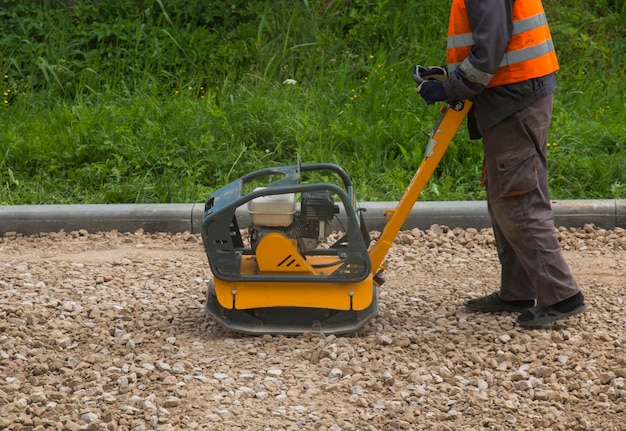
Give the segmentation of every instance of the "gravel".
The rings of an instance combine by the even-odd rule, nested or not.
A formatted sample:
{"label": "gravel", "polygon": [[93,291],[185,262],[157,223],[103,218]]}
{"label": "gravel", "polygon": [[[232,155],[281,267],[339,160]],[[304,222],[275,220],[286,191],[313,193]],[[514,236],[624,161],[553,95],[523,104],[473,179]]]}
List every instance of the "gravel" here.
{"label": "gravel", "polygon": [[625,312],[626,233],[624,229],[604,230],[588,225],[581,229],[559,229],[558,234],[567,259],[586,296],[589,312],[542,329],[529,330],[514,326],[515,314],[477,314],[465,311],[461,300],[494,291],[500,278],[492,230],[456,229],[435,225],[428,229],[401,232],[389,253],[384,283],[379,294],[381,313],[364,330],[345,336],[310,334],[292,337],[242,335],[226,330],[203,314],[205,289],[211,275],[200,237],[189,233],[177,234],[59,232],[27,237],[8,232],[0,241],[0,430],[317,430],[321,431],[428,430],[626,430],[626,319]]}

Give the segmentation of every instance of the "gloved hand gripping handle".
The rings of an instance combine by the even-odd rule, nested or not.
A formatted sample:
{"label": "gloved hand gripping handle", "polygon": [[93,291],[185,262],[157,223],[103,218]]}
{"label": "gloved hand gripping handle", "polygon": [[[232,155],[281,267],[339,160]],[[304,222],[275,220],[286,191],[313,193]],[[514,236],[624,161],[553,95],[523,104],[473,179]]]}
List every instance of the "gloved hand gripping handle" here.
{"label": "gloved hand gripping handle", "polygon": [[[432,66],[426,67],[419,65],[414,65],[412,72],[413,80],[418,84],[418,92],[420,92],[422,84],[427,81],[442,81],[448,78],[448,72],[446,66]],[[454,101],[448,101],[448,104],[456,111],[461,111],[465,103],[459,99]]]}
{"label": "gloved hand gripping handle", "polygon": [[446,68],[442,66],[434,66],[426,67],[419,65],[414,66],[412,74],[414,80],[418,85],[427,80],[433,80],[442,81],[448,77],[448,73]]}

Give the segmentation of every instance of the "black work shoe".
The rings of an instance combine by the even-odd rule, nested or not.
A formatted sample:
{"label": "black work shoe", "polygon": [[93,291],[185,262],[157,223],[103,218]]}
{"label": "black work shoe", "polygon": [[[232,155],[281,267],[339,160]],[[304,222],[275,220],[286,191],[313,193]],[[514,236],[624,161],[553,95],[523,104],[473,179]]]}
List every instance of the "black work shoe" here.
{"label": "black work shoe", "polygon": [[471,311],[484,312],[501,312],[505,311],[512,312],[524,312],[534,306],[534,300],[506,301],[501,300],[497,292],[474,299],[464,301],[464,306]]}
{"label": "black work shoe", "polygon": [[519,325],[529,327],[539,327],[563,319],[583,313],[587,310],[586,304],[584,302],[584,296],[579,292],[574,296],[565,300],[548,307],[533,307],[519,315],[516,321]]}

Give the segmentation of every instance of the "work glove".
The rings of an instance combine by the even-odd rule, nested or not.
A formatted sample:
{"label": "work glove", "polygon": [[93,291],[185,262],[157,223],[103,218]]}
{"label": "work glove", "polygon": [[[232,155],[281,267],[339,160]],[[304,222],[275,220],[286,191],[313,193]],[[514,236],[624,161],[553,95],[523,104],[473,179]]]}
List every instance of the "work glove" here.
{"label": "work glove", "polygon": [[432,66],[424,67],[419,65],[415,65],[413,69],[413,78],[416,83],[420,84],[426,80],[435,80],[440,81],[446,79],[448,76],[448,72],[446,67],[442,66]]}
{"label": "work glove", "polygon": [[424,80],[418,87],[418,91],[421,97],[426,101],[429,106],[437,102],[447,101],[448,97],[445,92],[443,84],[438,80]]}

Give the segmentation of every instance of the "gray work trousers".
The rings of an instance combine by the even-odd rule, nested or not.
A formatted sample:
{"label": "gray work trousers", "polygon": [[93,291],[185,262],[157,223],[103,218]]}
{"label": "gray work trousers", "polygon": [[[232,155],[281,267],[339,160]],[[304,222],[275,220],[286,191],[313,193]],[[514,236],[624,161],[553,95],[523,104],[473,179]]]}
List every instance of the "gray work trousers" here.
{"label": "gray work trousers", "polygon": [[483,143],[485,162],[483,180],[487,193],[488,208],[494,231],[498,255],[502,269],[499,296],[504,300],[521,300],[536,299],[538,307],[545,307],[571,297],[580,292],[563,256],[557,239],[549,194],[546,156],[548,135],[552,113],[553,95],[549,94],[483,132]]}

